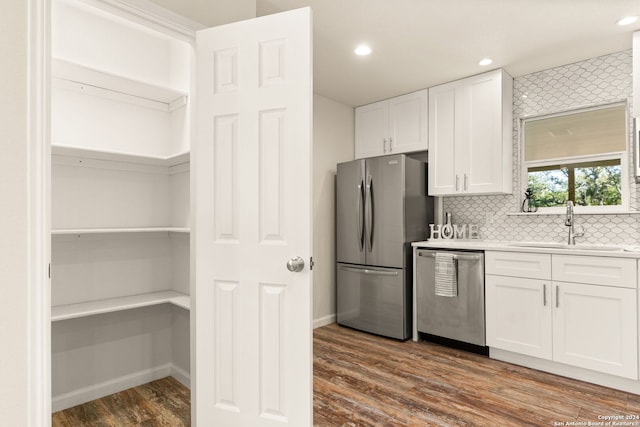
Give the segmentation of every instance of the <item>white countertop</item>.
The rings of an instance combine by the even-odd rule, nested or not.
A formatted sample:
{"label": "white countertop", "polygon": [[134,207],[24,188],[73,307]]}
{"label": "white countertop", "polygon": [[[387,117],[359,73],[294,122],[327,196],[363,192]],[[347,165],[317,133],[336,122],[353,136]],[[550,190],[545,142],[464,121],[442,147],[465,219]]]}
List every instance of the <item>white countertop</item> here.
{"label": "white countertop", "polygon": [[[472,240],[453,240],[436,239],[434,240],[420,241],[411,243],[414,248],[420,248],[473,250],[484,251],[488,250],[518,252],[559,254],[570,255],[628,258],[640,259],[640,245],[621,245],[617,246],[613,245],[604,245],[576,244],[575,246],[567,247],[563,243],[553,242],[536,242],[508,241],[502,242],[494,241]],[[547,245],[550,247],[533,247],[528,245]]]}

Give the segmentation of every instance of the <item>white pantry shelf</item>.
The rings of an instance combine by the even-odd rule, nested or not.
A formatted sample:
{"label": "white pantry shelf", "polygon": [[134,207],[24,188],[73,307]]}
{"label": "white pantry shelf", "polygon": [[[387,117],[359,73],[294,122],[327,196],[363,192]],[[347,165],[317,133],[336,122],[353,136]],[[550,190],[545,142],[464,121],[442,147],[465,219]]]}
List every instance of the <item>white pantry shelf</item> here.
{"label": "white pantry shelf", "polygon": [[169,112],[187,105],[187,93],[174,88],[159,86],[106,71],[89,67],[60,58],[53,58],[51,66],[53,81],[56,86],[116,100],[128,102],[147,107]]}
{"label": "white pantry shelf", "polygon": [[185,294],[173,291],[162,291],[157,292],[95,301],[57,306],[52,307],[51,312],[51,321],[58,321],[101,314],[150,306],[169,303],[190,311],[190,296]]}
{"label": "white pantry shelf", "polygon": [[92,234],[104,234],[127,233],[148,233],[163,232],[186,233],[190,233],[190,229],[187,227],[133,227],[129,228],[88,228],[66,229],[53,229],[51,233],[54,235],[69,235]]}
{"label": "white pantry shelf", "polygon": [[177,153],[170,156],[153,156],[109,150],[102,150],[73,146],[58,144],[51,144],[51,154],[55,156],[81,158],[133,164],[170,167],[190,162],[190,152]]}

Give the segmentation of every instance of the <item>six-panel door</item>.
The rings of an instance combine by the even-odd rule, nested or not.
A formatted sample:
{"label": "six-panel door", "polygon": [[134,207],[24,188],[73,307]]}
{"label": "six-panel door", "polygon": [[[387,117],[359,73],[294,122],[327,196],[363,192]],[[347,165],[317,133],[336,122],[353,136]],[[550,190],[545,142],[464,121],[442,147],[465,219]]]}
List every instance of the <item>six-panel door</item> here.
{"label": "six-panel door", "polygon": [[[197,34],[197,83],[198,87],[197,140],[193,152],[195,171],[196,216],[195,239],[196,254],[195,303],[195,421],[199,426],[239,426],[252,427],[286,425],[305,427],[312,425],[312,273],[308,270],[312,244],[311,175],[312,100],[311,15],[309,7],[204,30]],[[290,272],[286,262],[298,255],[307,263],[302,272]]]}

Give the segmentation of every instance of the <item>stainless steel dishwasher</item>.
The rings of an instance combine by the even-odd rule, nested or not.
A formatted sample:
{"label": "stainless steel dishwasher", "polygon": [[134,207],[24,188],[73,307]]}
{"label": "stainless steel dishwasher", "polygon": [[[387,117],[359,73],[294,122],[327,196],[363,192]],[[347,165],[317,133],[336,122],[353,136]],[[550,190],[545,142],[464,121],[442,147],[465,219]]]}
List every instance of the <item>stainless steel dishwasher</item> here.
{"label": "stainless steel dishwasher", "polygon": [[[431,335],[485,347],[485,308],[484,285],[484,252],[477,252],[420,249],[416,250],[416,289],[417,331]],[[435,277],[436,254],[440,252],[452,255],[457,285],[457,296],[441,296],[436,294]]]}

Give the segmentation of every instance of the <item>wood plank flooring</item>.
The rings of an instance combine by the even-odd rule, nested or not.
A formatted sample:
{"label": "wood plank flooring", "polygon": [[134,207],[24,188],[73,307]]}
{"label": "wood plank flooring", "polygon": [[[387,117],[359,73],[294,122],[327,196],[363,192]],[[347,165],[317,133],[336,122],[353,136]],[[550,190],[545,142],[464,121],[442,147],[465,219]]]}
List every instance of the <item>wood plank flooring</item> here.
{"label": "wood plank flooring", "polygon": [[640,415],[640,396],[536,371],[493,360],[486,357],[425,342],[398,342],[343,328],[334,324],[314,330],[314,425],[320,426],[553,426],[555,422],[585,421],[598,422],[598,415]]}
{"label": "wood plank flooring", "polygon": [[185,427],[190,426],[190,390],[172,377],[167,377],[77,406],[52,414],[52,427],[121,427],[130,426],[153,427],[159,426],[174,427]]}
{"label": "wood plank flooring", "polygon": [[[640,396],[536,371],[493,360],[486,357],[425,342],[400,342],[358,332],[334,324],[314,330],[314,425],[319,427],[420,426],[553,426],[555,422],[598,422],[598,415],[640,415]],[[170,377],[53,414],[53,427],[138,426],[189,426],[189,390]]]}

